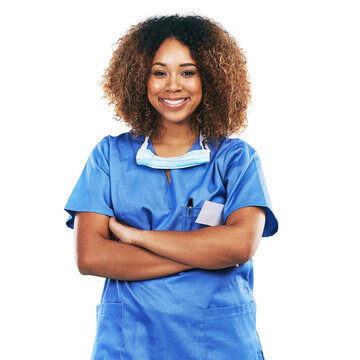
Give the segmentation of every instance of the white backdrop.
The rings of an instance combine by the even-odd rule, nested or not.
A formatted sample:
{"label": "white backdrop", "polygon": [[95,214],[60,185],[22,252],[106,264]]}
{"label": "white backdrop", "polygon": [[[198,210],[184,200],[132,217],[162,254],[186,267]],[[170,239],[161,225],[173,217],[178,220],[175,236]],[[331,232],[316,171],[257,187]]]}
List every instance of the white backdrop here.
{"label": "white backdrop", "polygon": [[259,152],[273,205],[280,227],[278,234],[263,240],[255,257],[255,295],[258,307],[258,329],[267,360],[360,359],[358,347],[360,321],[359,268],[359,148],[357,144],[359,115],[360,52],[358,36],[360,29],[355,1],[223,1],[218,2],[185,0],[180,2],[118,1],[33,1],[7,1],[0,9],[1,59],[1,198],[2,202],[1,279],[1,359],[89,359],[95,334],[95,306],[100,300],[103,278],[81,276],[75,266],[72,233],[64,224],[67,216],[63,208],[93,147],[107,134],[115,135],[125,131],[125,127],[112,119],[112,111],[101,98],[100,79],[112,53],[112,46],[130,26],[152,15],[192,12],[210,17],[219,22],[234,36],[247,55],[253,98],[248,114],[249,127],[241,136]]}

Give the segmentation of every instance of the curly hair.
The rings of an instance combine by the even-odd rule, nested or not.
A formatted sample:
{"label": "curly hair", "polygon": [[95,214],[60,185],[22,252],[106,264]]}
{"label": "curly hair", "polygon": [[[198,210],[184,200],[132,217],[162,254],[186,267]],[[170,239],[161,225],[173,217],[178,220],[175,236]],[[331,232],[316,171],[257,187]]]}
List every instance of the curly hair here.
{"label": "curly hair", "polygon": [[157,135],[161,125],[157,111],[152,106],[148,99],[147,92],[147,84],[154,55],[165,39],[174,38],[188,47],[198,67],[203,89],[202,101],[190,117],[190,124],[193,130],[201,131],[206,141],[215,140],[233,133],[237,133],[246,128],[247,124],[246,110],[250,100],[250,86],[244,53],[235,40],[222,26],[209,18],[192,15],[173,15],[171,16],[151,17],[130,28],[128,32],[118,40],[109,65],[104,74],[102,83],[104,92],[110,104],[115,105],[115,119],[124,121],[131,129],[131,133],[136,136],[153,134]]}

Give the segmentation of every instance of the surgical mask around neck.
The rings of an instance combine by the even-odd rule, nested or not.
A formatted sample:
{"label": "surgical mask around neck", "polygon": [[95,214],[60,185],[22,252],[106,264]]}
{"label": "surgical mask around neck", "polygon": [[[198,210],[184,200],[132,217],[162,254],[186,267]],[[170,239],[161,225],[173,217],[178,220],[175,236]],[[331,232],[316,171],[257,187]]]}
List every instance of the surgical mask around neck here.
{"label": "surgical mask around neck", "polygon": [[161,157],[154,154],[151,150],[147,149],[149,137],[147,136],[144,142],[141,147],[138,151],[136,157],[136,161],[138,165],[146,166],[157,169],[177,169],[190,167],[200,165],[206,163],[210,161],[210,150],[207,145],[204,146],[203,142],[203,138],[200,133],[200,141],[201,149],[195,150],[190,151],[183,155],[175,157]]}

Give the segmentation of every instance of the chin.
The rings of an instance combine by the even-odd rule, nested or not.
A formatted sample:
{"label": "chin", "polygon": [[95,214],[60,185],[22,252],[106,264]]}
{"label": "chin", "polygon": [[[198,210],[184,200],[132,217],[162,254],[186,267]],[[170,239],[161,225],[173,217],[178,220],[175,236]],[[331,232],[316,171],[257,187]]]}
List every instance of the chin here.
{"label": "chin", "polygon": [[186,118],[163,118],[162,123],[163,121],[163,124],[169,123],[182,125],[184,124],[188,124],[190,122],[190,118],[188,117]]}

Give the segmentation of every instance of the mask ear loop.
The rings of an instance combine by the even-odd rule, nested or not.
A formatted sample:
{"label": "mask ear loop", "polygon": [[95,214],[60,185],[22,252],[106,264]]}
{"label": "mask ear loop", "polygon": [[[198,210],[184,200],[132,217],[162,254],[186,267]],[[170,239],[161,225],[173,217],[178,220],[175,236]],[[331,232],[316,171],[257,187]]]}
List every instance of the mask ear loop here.
{"label": "mask ear loop", "polygon": [[148,144],[149,139],[153,131],[152,129],[149,134],[149,136],[146,136],[144,142],[141,147],[142,151],[143,149],[147,150]]}
{"label": "mask ear loop", "polygon": [[211,151],[210,150],[207,145],[208,144],[205,144],[205,148],[203,143],[204,141],[201,131],[200,133],[200,144],[203,150],[207,150]]}
{"label": "mask ear loop", "polygon": [[146,150],[148,146],[148,144],[149,136],[146,136],[144,141],[140,149],[141,150]]}

